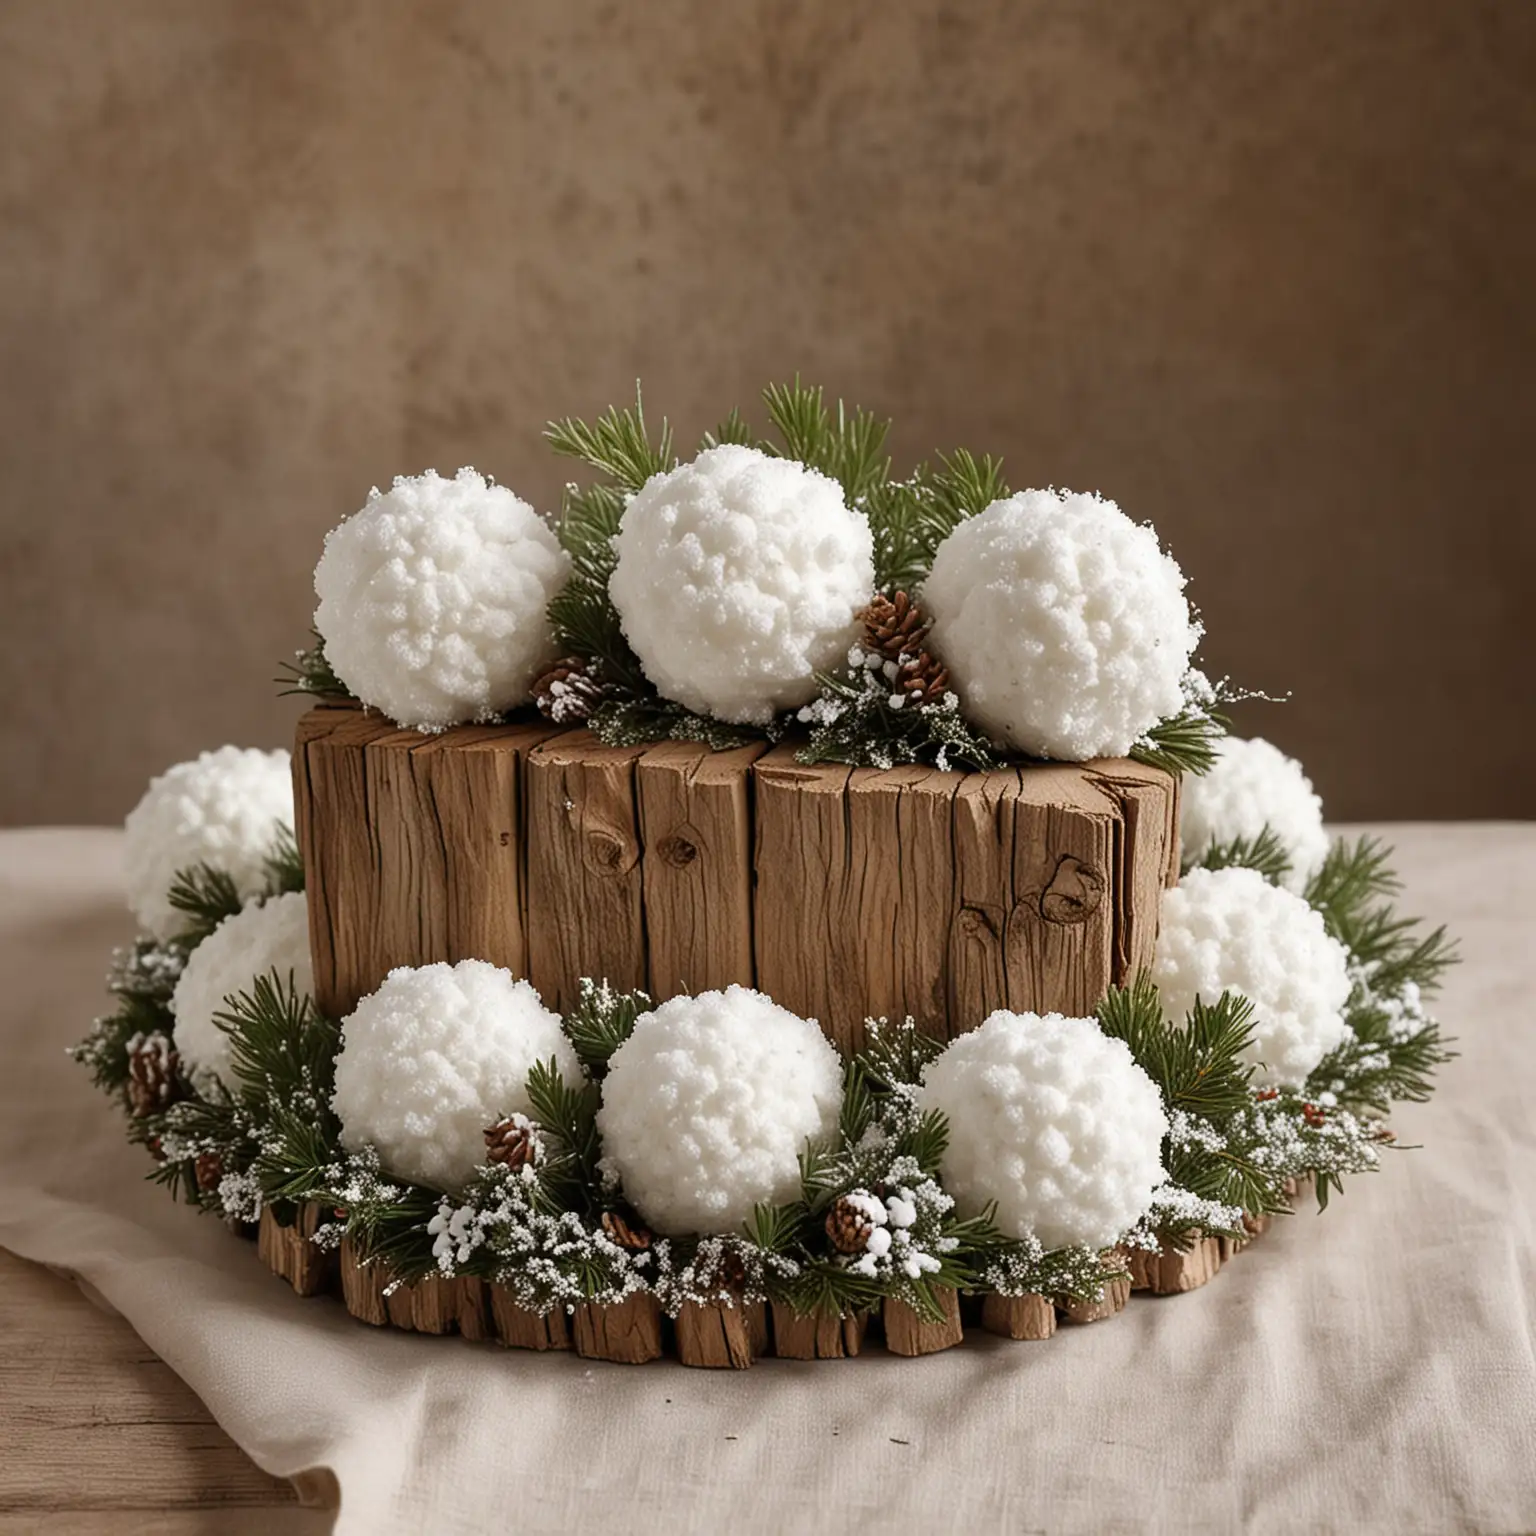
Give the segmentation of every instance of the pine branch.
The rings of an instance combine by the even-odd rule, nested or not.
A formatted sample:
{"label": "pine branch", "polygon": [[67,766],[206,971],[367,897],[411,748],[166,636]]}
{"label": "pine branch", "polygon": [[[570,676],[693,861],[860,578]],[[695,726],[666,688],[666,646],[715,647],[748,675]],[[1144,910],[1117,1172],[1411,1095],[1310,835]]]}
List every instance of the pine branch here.
{"label": "pine branch", "polygon": [[1176,775],[1187,773],[1201,775],[1207,773],[1215,762],[1216,745],[1228,732],[1228,721],[1220,713],[1186,709],[1152,727],[1131,749],[1129,756],[1134,760]]}
{"label": "pine branch", "polygon": [[527,1079],[527,1092],[536,1122],[552,1143],[553,1157],[540,1172],[540,1181],[565,1210],[578,1210],[591,1203],[600,1186],[597,1164],[602,1151],[595,1121],[601,1098],[597,1084],[587,1081],[573,1087],[565,1082],[553,1057],[547,1062],[536,1062]]}
{"label": "pine branch", "polygon": [[297,651],[293,661],[280,664],[283,675],[273,680],[280,686],[280,696],[303,694],[341,700],[353,699],[354,695],[333,669],[325,653],[324,639],[312,628],[313,644]]}
{"label": "pine branch", "polygon": [[606,982],[595,982],[589,978],[581,978],[579,1001],[564,1015],[563,1026],[583,1067],[594,1080],[601,1079],[615,1050],[629,1038],[638,1017],[653,1008],[652,1000],[644,991],[617,992]]}
{"label": "pine branch", "polygon": [[724,444],[731,444],[743,446],[759,446],[754,433],[741,416],[739,408],[733,407],[728,416],[711,431],[705,433],[700,443],[701,451]]}
{"label": "pine branch", "polygon": [[177,873],[168,892],[168,903],[187,918],[177,939],[189,948],[193,948],[212,933],[225,919],[239,913],[243,905],[236,883],[229,873],[204,862],[194,867]]}
{"label": "pine branch", "polygon": [[264,860],[268,896],[301,892],[305,889],[305,873],[301,854],[292,827],[280,823],[273,847]]}
{"label": "pine branch", "polygon": [[664,418],[658,442],[653,446],[645,422],[641,388],[637,381],[635,408],[622,410],[612,407],[590,424],[573,417],[548,423],[544,435],[556,453],[577,459],[610,477],[619,489],[629,494],[637,493],[651,477],[674,467],[671,430]]}
{"label": "pine branch", "polygon": [[1196,867],[1211,870],[1238,867],[1255,869],[1272,883],[1279,884],[1293,867],[1288,851],[1276,833],[1266,825],[1256,837],[1236,837],[1226,841],[1211,844],[1200,857],[1185,864],[1185,872]]}

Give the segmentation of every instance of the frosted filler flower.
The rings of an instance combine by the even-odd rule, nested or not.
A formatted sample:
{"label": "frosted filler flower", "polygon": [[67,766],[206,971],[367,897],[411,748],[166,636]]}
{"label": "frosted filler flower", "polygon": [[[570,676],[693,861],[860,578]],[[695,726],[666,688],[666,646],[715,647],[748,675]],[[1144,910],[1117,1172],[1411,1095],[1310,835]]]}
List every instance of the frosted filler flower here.
{"label": "frosted filler flower", "polygon": [[996,740],[1033,755],[1068,760],[1124,755],[1152,726],[1183,708],[1183,681],[1201,632],[1183,594],[1184,576],[1150,528],[1133,523],[1114,503],[1086,494],[1031,489],[995,503],[959,525],[940,543],[921,596],[934,621],[930,641],[956,683],[966,715]]}
{"label": "frosted filler flower", "polygon": [[485,1129],[514,1114],[533,1115],[525,1084],[532,1066],[553,1059],[567,1085],[581,1082],[581,1068],[557,1016],[545,1008],[532,985],[485,961],[398,968],[343,1021],[332,1104],[341,1124],[341,1142],[348,1150],[375,1147],[384,1168],[392,1175],[453,1192],[486,1160]]}
{"label": "frosted filler flower", "polygon": [[1123,1041],[1105,1036],[1094,1020],[997,1010],[977,1030],[956,1037],[926,1070],[920,1103],[947,1116],[951,1134],[941,1169],[943,1183],[963,1215],[975,1215],[995,1200],[997,1225],[1012,1237],[1037,1239],[1047,1250],[1076,1244],[1102,1249],[1119,1239],[1148,1210],[1154,1190],[1166,1181],[1160,1146],[1169,1126],[1160,1093]]}
{"label": "frosted filler flower", "polygon": [[294,891],[251,905],[228,917],[192,952],[173,992],[171,1007],[175,1020],[175,1045],[188,1076],[203,1091],[211,1077],[231,1089],[229,1036],[215,1023],[215,1016],[227,1010],[227,999],[238,993],[249,993],[256,979],[275,972],[280,983],[291,983],[301,997],[313,991],[313,978],[306,896]]}
{"label": "frosted filler flower", "polygon": [[864,514],[846,506],[838,483],[800,463],[739,445],[720,445],[648,481],[623,512],[615,546],[618,559],[608,587],[627,638],[656,690],[692,710],[734,723],[767,724],[776,712],[806,704],[816,693],[815,672],[839,665],[859,631],[856,615],[873,594],[872,534]]}
{"label": "frosted filler flower", "polygon": [[842,1068],[836,1052],[817,1027],[757,992],[734,985],[724,990],[673,998],[637,1020],[632,1034],[611,1057],[598,1119],[605,1157],[621,1178],[625,1194],[652,1228],[669,1235],[735,1232],[759,1202],[784,1202],[800,1192],[799,1157],[807,1142],[831,1134],[837,1123],[842,1097]]}
{"label": "frosted filler flower", "polygon": [[1185,862],[1196,864],[1212,845],[1257,838],[1266,828],[1281,842],[1291,860],[1291,868],[1281,883],[1299,894],[1326,858],[1330,841],[1323,827],[1323,804],[1299,763],[1266,740],[1227,737],[1217,743],[1215,763],[1206,774],[1185,776],[1182,797],[1181,830]]}
{"label": "frosted filler flower", "polygon": [[1254,869],[1229,868],[1215,871],[1196,869],[1184,876],[1179,886],[1164,893],[1152,975],[1170,1020],[1182,1021],[1197,999],[1213,1005],[1228,990],[1244,995],[1255,1007],[1255,1035],[1246,1058],[1257,1066],[1256,1085],[1300,1086],[1325,1055],[1343,1041],[1346,1031],[1344,1011],[1351,992],[1347,951],[1327,933],[1322,916],[1296,894],[1272,884]]}
{"label": "frosted filler flower", "polygon": [[204,863],[231,876],[242,901],[264,892],[268,878],[267,862],[283,829],[292,827],[294,814],[290,759],[287,750],[266,751],[225,746],[178,764],[155,778],[125,821],[124,872],[129,907],[145,932],[162,941],[176,935],[187,919],[172,906],[167,896],[177,874]]}
{"label": "frosted filler flower", "polygon": [[553,653],[553,637],[545,609],[567,578],[570,562],[550,529],[529,504],[467,467],[450,480],[430,471],[418,477],[398,477],[388,493],[372,492],[366,505],[329,534],[313,581],[320,602],[314,617],[330,664],[354,694],[401,725],[430,730],[495,715],[527,701],[533,681]]}

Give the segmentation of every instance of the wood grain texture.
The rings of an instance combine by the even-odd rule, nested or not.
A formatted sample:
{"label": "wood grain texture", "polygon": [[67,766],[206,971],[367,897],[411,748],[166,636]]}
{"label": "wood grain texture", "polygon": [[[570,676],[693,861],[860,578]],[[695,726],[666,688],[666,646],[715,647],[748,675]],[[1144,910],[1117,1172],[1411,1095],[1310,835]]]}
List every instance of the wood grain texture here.
{"label": "wood grain texture", "polygon": [[761,1302],[742,1306],[706,1305],[684,1302],[674,1322],[674,1338],[678,1359],[683,1365],[696,1368],[745,1369],[768,1352],[769,1340],[766,1306]]}
{"label": "wood grain texture", "polygon": [[1215,1277],[1222,1265],[1221,1240],[1215,1236],[1195,1240],[1187,1251],[1166,1250],[1157,1252],[1136,1249],[1130,1250],[1127,1266],[1130,1272],[1132,1288],[1158,1295],[1181,1294],[1203,1286]]}
{"label": "wood grain texture", "polygon": [[258,1229],[258,1254],[263,1263],[302,1296],[320,1294],[331,1288],[337,1278],[338,1260],[336,1251],[318,1248],[311,1240],[321,1221],[322,1208],[313,1202],[306,1202],[298,1208],[294,1221],[285,1226],[279,1223],[269,1206],[263,1208]]}
{"label": "wood grain texture", "polygon": [[1175,775],[1128,760],[1107,760],[1094,764],[1090,780],[1119,808],[1114,853],[1116,923],[1112,971],[1115,984],[1127,984],[1139,970],[1150,967],[1153,959],[1163,890],[1177,879],[1179,864],[1178,783]]}
{"label": "wood grain texture", "polygon": [[963,1341],[963,1330],[957,1293],[951,1289],[942,1289],[937,1293],[946,1317],[940,1322],[933,1322],[920,1315],[905,1302],[892,1298],[885,1300],[882,1310],[886,1348],[892,1353],[912,1357],[934,1353],[956,1346]]}
{"label": "wood grain texture", "polygon": [[572,1338],[576,1352],[585,1358],[628,1364],[642,1364],[661,1357],[663,1351],[660,1307],[653,1295],[637,1294],[620,1303],[608,1306],[583,1303],[576,1307],[571,1320]]}
{"label": "wood grain texture", "polygon": [[[1061,1313],[1068,1322],[1080,1325],[1103,1321],[1118,1315],[1128,1304],[1132,1288],[1132,1279],[1128,1273],[1105,1282],[1102,1297],[1097,1301],[1084,1301],[1062,1298],[1059,1303]],[[1126,1264],[1125,1254],[1117,1252],[1114,1258],[1115,1265]]]}
{"label": "wood grain texture", "polygon": [[800,1317],[788,1304],[772,1303],[771,1309],[774,1354],[781,1358],[820,1360],[856,1357],[861,1353],[868,1326],[868,1314],[839,1317],[823,1312]]}
{"label": "wood grain texture", "polygon": [[1009,1296],[988,1294],[982,1300],[982,1326],[988,1332],[1018,1341],[1042,1341],[1053,1337],[1056,1331],[1056,1308],[1050,1297],[1036,1294]]}
{"label": "wood grain texture", "polygon": [[540,1315],[517,1304],[509,1290],[501,1284],[492,1284],[488,1288],[494,1338],[507,1347],[540,1351],[572,1349],[571,1331],[565,1311],[559,1309]]}

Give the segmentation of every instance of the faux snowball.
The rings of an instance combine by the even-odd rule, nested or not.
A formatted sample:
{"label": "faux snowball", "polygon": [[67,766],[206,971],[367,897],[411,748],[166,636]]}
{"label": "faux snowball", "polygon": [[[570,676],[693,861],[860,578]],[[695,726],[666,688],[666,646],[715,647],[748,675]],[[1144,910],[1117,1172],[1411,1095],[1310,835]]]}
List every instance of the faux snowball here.
{"label": "faux snowball", "polygon": [[841,663],[858,632],[857,614],[873,593],[872,535],[865,515],[846,506],[839,484],[799,463],[739,445],[721,445],[701,453],[693,462],[653,477],[625,508],[616,541],[617,562],[608,587],[628,640],[657,691],[693,710],[728,722],[766,724],[776,712],[805,704],[816,694],[815,673]]}
{"label": "faux snowball", "polygon": [[1299,1086],[1328,1052],[1342,1042],[1347,1030],[1343,1012],[1351,991],[1345,949],[1327,933],[1322,917],[1300,897],[1265,880],[1256,870],[1229,868],[1215,871],[1193,870],[1163,896],[1153,973],[1169,1018],[1181,1022],[1197,999],[1213,1005],[1227,989],[1244,995],[1255,1007],[1255,1036],[1246,1058],[1258,1066],[1255,1083]]}
{"label": "faux snowball", "polygon": [[1185,861],[1196,863],[1211,846],[1240,838],[1253,839],[1267,828],[1282,842],[1292,862],[1283,884],[1299,894],[1326,858],[1330,842],[1323,826],[1323,805],[1299,763],[1262,738],[1244,739],[1228,737],[1218,743],[1216,761],[1206,774],[1186,776],[1183,783],[1181,829]]}
{"label": "faux snowball", "polygon": [[800,1188],[799,1157],[807,1141],[829,1135],[836,1127],[842,1097],[842,1070],[837,1054],[815,1023],[802,1019],[757,992],[734,985],[725,990],[674,998],[642,1017],[611,1059],[598,1118],[606,1158],[621,1178],[626,1196],[649,1224],[664,1235],[736,1231],[758,1202],[781,1202],[796,1197]]}
{"label": "faux snowball", "polygon": [[450,480],[434,473],[396,479],[389,493],[373,492],[364,508],[330,533],[315,573],[316,623],[332,668],[358,697],[402,725],[429,730],[493,716],[523,702],[554,647],[546,606],[567,579],[569,562],[550,529],[529,504],[466,467]]}
{"label": "faux snowball", "polygon": [[976,1214],[994,1200],[999,1228],[1017,1238],[1035,1237],[1047,1249],[1077,1244],[1097,1249],[1112,1245],[1147,1211],[1154,1190],[1166,1181],[1160,1146],[1169,1126],[1159,1090],[1120,1040],[1105,1036],[1094,1020],[998,1010],[975,1031],[956,1037],[926,1071],[922,1095],[923,1107],[940,1109],[949,1119],[950,1139],[941,1167],[943,1183],[963,1214]]}
{"label": "faux snowball", "polygon": [[175,1018],[174,1043],[190,1078],[201,1087],[212,1077],[230,1088],[230,1038],[215,1024],[215,1015],[226,1010],[226,999],[237,993],[249,993],[255,980],[274,971],[283,982],[290,979],[301,996],[312,992],[313,980],[306,896],[300,891],[252,904],[226,919],[193,950],[177,983],[170,1005]]}
{"label": "faux snowball", "polygon": [[1184,701],[1182,684],[1201,632],[1183,594],[1184,576],[1150,528],[1134,524],[1114,503],[1092,495],[1032,489],[999,501],[959,525],[940,543],[921,596],[933,619],[932,645],[949,669],[969,718],[995,739],[1032,755],[1069,760],[1124,755],[1151,726],[1180,710]]}
{"label": "faux snowball", "polygon": [[332,1104],[341,1124],[341,1142],[349,1151],[374,1146],[385,1169],[396,1176],[448,1191],[458,1190],[485,1161],[484,1129],[511,1113],[533,1115],[525,1084],[531,1067],[552,1058],[568,1084],[580,1082],[581,1067],[556,1015],[545,1008],[532,985],[485,961],[466,960],[453,965],[441,962],[418,968],[398,968],[344,1020]]}
{"label": "faux snowball", "polygon": [[173,767],[155,778],[125,821],[124,866],[128,903],[143,931],[161,940],[174,936],[187,918],[170,905],[168,894],[177,873],[203,863],[228,873],[243,901],[263,892],[267,881],[266,863],[282,827],[291,827],[294,819],[290,758],[286,750],[266,751],[225,746]]}

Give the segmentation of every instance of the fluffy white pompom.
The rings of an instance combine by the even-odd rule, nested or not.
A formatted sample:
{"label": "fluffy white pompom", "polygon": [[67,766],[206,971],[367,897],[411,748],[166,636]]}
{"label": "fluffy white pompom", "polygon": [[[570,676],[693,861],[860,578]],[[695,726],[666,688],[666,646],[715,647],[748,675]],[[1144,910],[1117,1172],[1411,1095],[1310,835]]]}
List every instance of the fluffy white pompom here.
{"label": "fluffy white pompom", "polygon": [[316,624],[332,668],[358,697],[403,725],[429,730],[495,715],[525,701],[554,644],[545,609],[568,575],[569,561],[546,522],[522,499],[465,467],[450,481],[430,471],[420,477],[398,477],[389,493],[373,492],[364,508],[330,533],[315,572]]}
{"label": "fluffy white pompom", "polygon": [[926,1070],[922,1106],[943,1111],[950,1123],[950,1140],[941,1168],[944,1186],[964,1214],[976,1214],[995,1199],[999,1228],[1014,1237],[1034,1236],[1048,1249],[1077,1244],[1100,1249],[1113,1243],[1146,1212],[1154,1190],[1166,1180],[1160,1147],[1169,1125],[1159,1091],[1122,1041],[1105,1036],[1094,1020],[998,1010],[975,1031],[957,1037]]}
{"label": "fluffy white pompom", "polygon": [[1169,1018],[1182,1022],[1197,999],[1214,1005],[1225,990],[1240,993],[1255,1005],[1255,1037],[1247,1059],[1259,1066],[1255,1083],[1299,1086],[1328,1052],[1341,1042],[1347,1030],[1343,1012],[1351,991],[1346,950],[1326,932],[1322,917],[1300,897],[1265,880],[1258,872],[1244,867],[1212,871],[1193,870],[1163,896],[1153,975]]}
{"label": "fluffy white pompom", "polygon": [[290,980],[300,996],[312,993],[313,979],[306,896],[296,891],[250,905],[226,919],[193,950],[173,992],[171,1008],[175,1018],[174,1043],[189,1076],[200,1088],[212,1077],[231,1088],[229,1038],[214,1022],[215,1015],[226,1010],[226,999],[236,993],[249,993],[255,980],[276,970],[280,982]]}
{"label": "fluffy white pompom", "polygon": [[287,750],[267,751],[226,746],[177,765],[155,778],[125,821],[124,870],[129,905],[143,931],[163,940],[175,935],[187,919],[169,904],[168,894],[177,872],[205,863],[230,875],[243,901],[261,893],[267,882],[266,862],[282,827],[292,828],[294,816],[290,760]]}
{"label": "fluffy white pompom", "polygon": [[846,505],[838,483],[792,460],[776,458],[745,446],[721,445],[648,482],[626,507],[616,540],[617,560],[609,590],[630,644],[657,691],[697,712],[730,722],[766,724],[775,712],[805,704],[817,692],[813,673],[840,664],[858,632],[856,615],[873,593],[872,535],[866,517]]}
{"label": "fluffy white pompom", "polygon": [[1323,826],[1323,806],[1301,764],[1264,739],[1225,738],[1216,746],[1217,760],[1205,775],[1186,775],[1183,784],[1181,828],[1185,860],[1195,862],[1214,844],[1256,838],[1267,826],[1290,855],[1291,868],[1282,883],[1299,894],[1326,858],[1330,842]]}
{"label": "fluffy white pompom", "polygon": [[532,985],[487,962],[467,959],[451,966],[443,961],[418,968],[399,967],[344,1020],[332,1104],[341,1122],[341,1143],[350,1150],[375,1147],[387,1172],[449,1192],[461,1187],[485,1160],[484,1129],[509,1114],[533,1115],[525,1080],[535,1063],[553,1058],[567,1084],[579,1084],[582,1070],[557,1016],[545,1008]]}
{"label": "fluffy white pompom", "polygon": [[638,1020],[631,1037],[612,1055],[598,1118],[605,1156],[619,1174],[627,1197],[650,1225],[666,1235],[736,1231],[758,1202],[794,1199],[800,1189],[799,1157],[807,1141],[829,1135],[836,1126],[841,1103],[842,1071],[837,1054],[815,1023],[802,1019],[757,992],[734,985],[725,990],[674,998]]}
{"label": "fluffy white pompom", "polygon": [[957,683],[966,715],[997,740],[1033,755],[1068,760],[1124,755],[1151,726],[1182,709],[1182,684],[1200,635],[1183,594],[1184,576],[1150,529],[1133,523],[1114,503],[1092,495],[1032,489],[998,502],[957,526],[940,544],[921,596],[934,621],[931,641]]}

